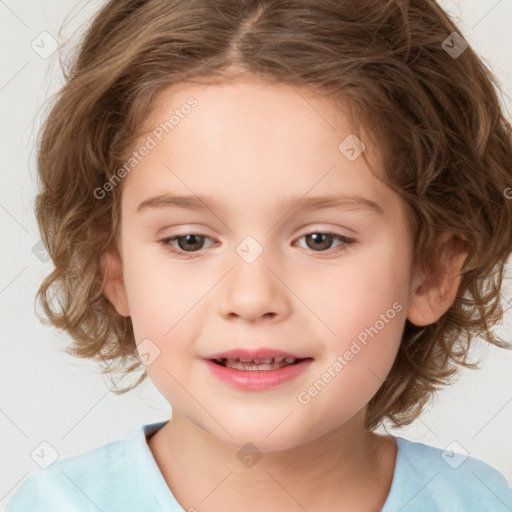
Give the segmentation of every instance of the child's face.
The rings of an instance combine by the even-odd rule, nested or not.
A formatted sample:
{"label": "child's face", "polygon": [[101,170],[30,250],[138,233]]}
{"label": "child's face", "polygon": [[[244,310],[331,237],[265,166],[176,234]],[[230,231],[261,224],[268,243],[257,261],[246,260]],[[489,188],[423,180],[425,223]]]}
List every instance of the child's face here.
{"label": "child's face", "polygon": [[[115,306],[121,314],[131,316],[139,350],[151,364],[147,368],[150,378],[173,407],[173,415],[182,415],[223,442],[238,447],[251,440],[260,450],[290,449],[338,428],[362,427],[365,406],[375,394],[392,366],[401,338],[413,287],[412,260],[404,203],[373,176],[363,158],[337,148],[353,130],[331,104],[289,87],[246,82],[229,85],[182,85],[159,95],[146,124],[147,132],[132,149],[137,151],[150,137],[157,143],[124,180],[122,203],[121,251],[124,285],[119,288]],[[214,375],[206,356],[239,348],[252,349],[266,347],[313,359],[292,378],[277,386],[259,389],[240,388]],[[363,205],[310,210],[287,207],[292,198],[307,199],[333,194],[362,197],[379,204],[382,214]],[[193,209],[162,205],[137,209],[145,200],[164,195],[200,197],[209,207]],[[162,239],[190,234],[204,235],[169,242],[182,255],[174,254],[161,243]],[[175,127],[168,133],[150,132],[174,115]],[[332,233],[355,241],[345,246],[339,238],[314,233]],[[197,101],[196,107],[180,109],[192,95]],[[215,366],[229,376],[232,371]]]}

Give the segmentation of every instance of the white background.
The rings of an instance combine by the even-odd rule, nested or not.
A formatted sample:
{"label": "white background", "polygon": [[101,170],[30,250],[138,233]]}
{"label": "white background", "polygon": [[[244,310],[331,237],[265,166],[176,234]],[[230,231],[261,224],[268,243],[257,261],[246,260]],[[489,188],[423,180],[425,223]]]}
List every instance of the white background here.
{"label": "white background", "polygon": [[[89,19],[102,2],[98,1],[67,2],[63,0],[0,0],[1,34],[0,116],[2,120],[0,136],[2,186],[0,190],[0,225],[2,230],[0,284],[1,348],[0,369],[0,509],[4,506],[25,478],[39,468],[30,454],[43,441],[49,442],[57,451],[61,459],[90,450],[110,441],[125,437],[140,425],[168,419],[171,413],[170,407],[149,380],[134,391],[118,397],[109,391],[111,386],[94,364],[65,355],[62,349],[68,342],[66,335],[39,322],[34,312],[34,298],[41,279],[51,271],[51,262],[41,262],[31,250],[40,239],[33,211],[36,183],[34,137],[39,127],[42,104],[62,83],[56,52],[45,60],[32,49],[31,44],[44,30],[62,43],[71,37]],[[458,381],[451,387],[440,392],[421,418],[409,427],[391,433],[445,449],[453,440],[472,456],[484,460],[499,469],[512,484],[512,353],[491,347],[487,349],[480,347],[473,353],[484,356],[480,370],[463,370]],[[509,55],[512,48],[512,0],[488,0],[446,1],[440,3],[453,17],[467,40],[499,78],[506,93],[503,101],[506,109],[512,112],[512,60]],[[512,325],[510,311],[498,334],[507,339],[511,339]],[[512,297],[510,279],[502,292],[508,301]],[[66,17],[67,21],[59,40],[59,29]]]}

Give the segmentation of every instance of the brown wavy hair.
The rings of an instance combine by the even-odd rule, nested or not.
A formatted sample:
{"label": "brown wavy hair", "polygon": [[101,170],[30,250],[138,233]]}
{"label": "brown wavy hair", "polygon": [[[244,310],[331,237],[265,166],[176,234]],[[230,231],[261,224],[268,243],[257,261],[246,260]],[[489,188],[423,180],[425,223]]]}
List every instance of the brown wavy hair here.
{"label": "brown wavy hair", "polygon": [[242,73],[276,84],[306,87],[321,96],[350,105],[353,124],[371,134],[382,158],[385,181],[407,204],[415,267],[427,271],[435,266],[437,237],[448,231],[467,244],[468,255],[461,270],[462,279],[453,305],[435,324],[419,327],[407,321],[394,367],[368,406],[366,429],[375,429],[384,419],[403,426],[418,416],[431,395],[455,373],[458,365],[474,367],[468,360],[469,343],[478,336],[490,344],[507,347],[507,342],[496,337],[490,328],[504,317],[500,294],[506,261],[512,250],[512,202],[505,193],[512,183],[512,130],[499,105],[500,84],[470,46],[455,58],[445,51],[443,43],[453,32],[461,34],[451,19],[433,0],[111,0],[101,8],[62,66],[66,84],[50,101],[47,116],[39,134],[38,163],[40,191],[36,199],[36,215],[43,240],[56,268],[41,283],[37,296],[51,324],[66,331],[74,341],[67,353],[108,363],[103,373],[121,372],[124,377],[142,370],[137,382],[113,392],[123,393],[139,385],[148,375],[134,352],[136,346],[130,317],[121,317],[105,296],[105,276],[100,257],[118,241],[122,182],[100,200],[92,192],[106,183],[124,163],[123,158],[138,135],[157,92],[179,82],[228,81]]}

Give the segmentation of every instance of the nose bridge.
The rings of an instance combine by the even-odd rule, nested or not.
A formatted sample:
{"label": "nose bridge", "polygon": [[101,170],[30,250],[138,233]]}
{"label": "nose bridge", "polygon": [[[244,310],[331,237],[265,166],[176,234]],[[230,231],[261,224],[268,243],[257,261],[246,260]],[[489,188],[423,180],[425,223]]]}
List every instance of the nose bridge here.
{"label": "nose bridge", "polygon": [[262,240],[261,236],[257,239],[252,235],[246,235],[243,239],[236,247],[235,250],[240,259],[247,265],[251,265],[258,260],[267,260],[266,255],[263,259],[261,256],[268,251],[268,241],[269,237],[265,237],[263,243],[258,240]]}
{"label": "nose bridge", "polygon": [[[277,277],[279,264],[275,259],[275,252],[258,241],[254,235],[246,235],[235,248],[236,255],[233,260],[233,267],[227,278],[227,285],[223,289],[223,296],[221,300],[221,313],[225,315],[234,314],[252,319],[272,313],[273,317],[283,315],[288,303],[286,296],[286,288]],[[267,241],[271,238],[266,236],[263,240]]]}
{"label": "nose bridge", "polygon": [[256,291],[259,289],[260,294],[264,289],[275,288],[275,277],[269,269],[278,265],[275,252],[270,246],[270,237],[260,233],[260,235],[246,235],[238,244],[235,248],[236,256],[233,261],[234,265],[233,272],[233,280],[240,281],[239,286],[246,282]]}

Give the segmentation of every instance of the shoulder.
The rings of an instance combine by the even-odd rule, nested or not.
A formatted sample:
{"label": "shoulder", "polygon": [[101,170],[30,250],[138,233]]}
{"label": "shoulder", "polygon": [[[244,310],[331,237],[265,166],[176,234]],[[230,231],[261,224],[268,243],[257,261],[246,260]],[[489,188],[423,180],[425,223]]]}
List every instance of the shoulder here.
{"label": "shoulder", "polygon": [[[412,442],[397,437],[398,453],[394,479],[388,500],[394,507],[400,504],[399,508],[405,512],[411,510],[418,512],[425,510],[430,512],[439,511],[461,512],[470,510],[487,511],[512,510],[512,490],[502,474],[483,461],[469,456],[462,446],[455,442],[451,444],[444,450],[421,443]],[[383,512],[392,509],[384,507]]]}
{"label": "shoulder", "polygon": [[130,456],[138,437],[132,434],[129,438],[108,443],[88,452],[57,461],[45,469],[39,469],[25,480],[9,502],[5,512],[51,512],[58,510],[89,512],[101,510],[116,511],[127,511],[140,501],[140,491],[136,473],[133,469],[133,461]]}

